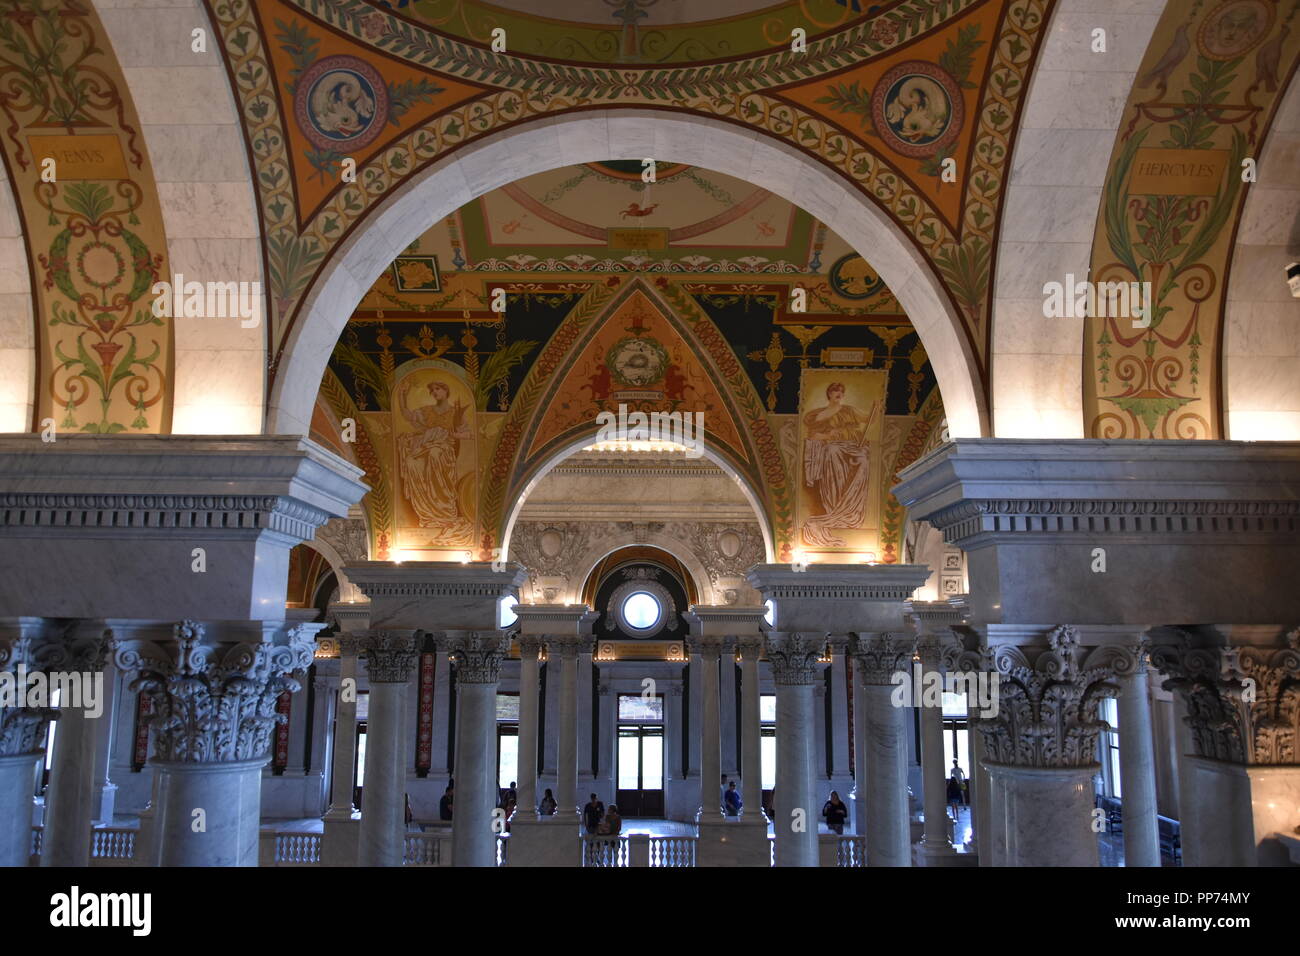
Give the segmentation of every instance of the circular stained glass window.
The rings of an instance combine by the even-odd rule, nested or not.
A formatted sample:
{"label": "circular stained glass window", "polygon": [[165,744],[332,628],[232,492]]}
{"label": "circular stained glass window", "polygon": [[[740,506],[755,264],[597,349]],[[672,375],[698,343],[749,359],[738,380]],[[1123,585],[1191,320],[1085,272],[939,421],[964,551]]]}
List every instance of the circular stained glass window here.
{"label": "circular stained glass window", "polygon": [[624,601],[622,609],[622,617],[629,627],[641,630],[646,630],[657,624],[662,613],[662,609],[659,600],[648,592],[640,591],[630,594]]}

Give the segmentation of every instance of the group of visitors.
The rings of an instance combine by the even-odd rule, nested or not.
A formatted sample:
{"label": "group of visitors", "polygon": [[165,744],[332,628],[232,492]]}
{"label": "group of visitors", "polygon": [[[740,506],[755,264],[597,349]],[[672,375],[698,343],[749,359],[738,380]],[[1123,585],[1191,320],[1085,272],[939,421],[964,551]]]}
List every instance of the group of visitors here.
{"label": "group of visitors", "polygon": [[593,792],[588,802],[583,808],[582,812],[584,827],[587,833],[591,834],[609,836],[616,836],[620,833],[622,821],[616,805],[610,804],[607,809]]}

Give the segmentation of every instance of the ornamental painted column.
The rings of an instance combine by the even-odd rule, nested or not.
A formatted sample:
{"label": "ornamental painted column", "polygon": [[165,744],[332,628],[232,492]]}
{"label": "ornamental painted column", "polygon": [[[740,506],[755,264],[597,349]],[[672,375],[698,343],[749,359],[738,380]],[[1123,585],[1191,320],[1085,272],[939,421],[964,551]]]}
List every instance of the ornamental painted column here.
{"label": "ornamental painted column", "polygon": [[1124,852],[1126,867],[1161,867],[1155,771],[1155,759],[1145,646],[1117,648],[1113,661],[1119,693],[1117,702]]}
{"label": "ornamental painted column", "polygon": [[80,700],[60,700],[58,724],[46,802],[45,826],[40,863],[41,867],[89,865],[91,827],[93,822],[97,740],[101,721],[111,719],[111,707],[107,708],[104,667],[115,646],[112,634],[102,621],[82,621],[72,627],[64,639],[47,645],[43,656],[44,670],[74,678],[79,685]]}
{"label": "ornamental painted column", "polygon": [[185,621],[173,627],[174,641],[140,637],[119,635],[118,667],[140,673],[131,687],[152,697],[155,755],[149,760],[158,776],[158,813],[153,824],[160,866],[258,866],[261,772],[269,760],[273,731],[282,718],[275,710],[280,693],[299,689],[294,675],[309,667],[315,649],[314,634],[324,625],[269,621],[200,623]]}
{"label": "ornamental painted column", "polygon": [[1176,691],[1185,704],[1195,752],[1187,756],[1189,781],[1181,791],[1192,804],[1191,830],[1183,833],[1185,860],[1200,866],[1287,866],[1290,862],[1287,849],[1277,835],[1295,836],[1300,778],[1300,727],[1297,722],[1296,687],[1300,680],[1300,627],[1221,625],[1213,627],[1165,628],[1149,632],[1152,665],[1168,676],[1164,688]]}
{"label": "ornamental painted column", "polygon": [[1099,722],[1098,702],[1115,692],[1110,649],[1102,647],[1086,655],[1075,627],[1061,626],[1044,635],[1039,629],[987,624],[986,645],[998,678],[998,714],[978,720],[975,727],[983,734],[991,789],[990,832],[981,844],[992,851],[993,866],[1099,866],[1098,838],[1092,827]]}
{"label": "ornamental painted column", "polygon": [[741,655],[741,723],[740,727],[742,752],[742,819],[748,818],[766,822],[762,807],[761,724],[759,658],[762,652],[762,637],[754,635],[740,638],[738,645]]}
{"label": "ornamental painted column", "polygon": [[494,812],[498,798],[496,755],[496,697],[499,679],[499,666],[510,641],[499,631],[446,631],[439,641],[457,665],[457,714],[455,768],[455,797],[452,833],[452,866],[495,867],[498,830],[494,825]]}
{"label": "ornamental painted column", "polygon": [[921,737],[922,782],[925,823],[923,835],[919,848],[919,856],[924,862],[932,864],[936,858],[953,856],[955,851],[948,838],[948,825],[946,793],[946,769],[944,765],[943,725],[941,689],[937,695],[939,700],[931,700],[924,692],[926,683],[933,680],[942,682],[942,650],[938,635],[925,633],[919,638],[917,644],[922,685],[918,687],[913,681],[912,691],[919,714]]}
{"label": "ornamental painted column", "polygon": [[0,867],[27,867],[30,861],[32,840],[32,813],[35,773],[42,758],[50,720],[57,716],[57,711],[47,707],[3,706],[26,703],[28,698],[6,697],[25,693],[27,675],[39,669],[33,657],[33,645],[51,628],[44,619],[25,617],[0,620],[0,673],[6,681],[13,681],[0,701],[0,809]]}
{"label": "ornamental painted column", "polygon": [[767,655],[772,664],[776,693],[776,777],[774,798],[776,852],[776,866],[819,866],[818,824],[821,806],[815,789],[813,759],[813,689],[820,676],[818,662],[825,643],[825,633],[769,632],[767,639]]}
{"label": "ornamental painted column", "polygon": [[858,769],[858,790],[865,798],[867,865],[871,867],[905,867],[911,865],[910,826],[907,793],[907,706],[896,706],[894,675],[909,668],[915,642],[912,637],[899,633],[859,634],[854,644],[855,668],[858,673],[864,719],[864,762]]}
{"label": "ornamental painted column", "polygon": [[409,631],[377,631],[368,632],[359,642],[365,657],[369,687],[365,766],[363,780],[361,825],[359,835],[358,866],[403,866],[405,844],[404,733],[407,691],[417,657],[415,634]]}
{"label": "ornamental painted column", "polygon": [[520,635],[518,641],[520,656],[517,779],[518,804],[516,813],[518,818],[535,818],[540,799],[537,792],[537,749],[539,702],[539,656],[543,641],[539,637]]}

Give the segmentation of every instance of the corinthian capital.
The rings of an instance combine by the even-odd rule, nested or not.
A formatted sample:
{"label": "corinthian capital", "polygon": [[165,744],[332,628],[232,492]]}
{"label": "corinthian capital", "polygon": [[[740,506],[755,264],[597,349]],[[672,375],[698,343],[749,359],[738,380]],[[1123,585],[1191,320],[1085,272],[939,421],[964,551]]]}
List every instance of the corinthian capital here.
{"label": "corinthian capital", "polygon": [[1097,735],[1104,725],[1098,718],[1098,701],[1118,693],[1113,662],[1104,655],[1084,663],[1076,629],[1061,625],[1047,635],[1047,647],[1003,645],[993,650],[993,664],[1000,678],[997,687],[1000,698],[996,716],[975,720],[976,727],[984,736],[987,758],[995,763],[1034,768],[1088,767],[1096,762]]}
{"label": "corinthian capital", "polygon": [[788,685],[804,685],[813,684],[818,676],[820,658],[825,646],[825,635],[820,633],[780,632],[769,632],[767,636],[767,655],[772,665],[774,683]]}
{"label": "corinthian capital", "polygon": [[499,631],[448,631],[439,638],[440,647],[446,651],[457,666],[456,678],[459,683],[491,684],[499,681],[499,665],[509,646],[509,638]]}
{"label": "corinthian capital", "polygon": [[155,755],[158,760],[191,763],[207,763],[263,759],[268,756],[272,731],[285,718],[276,712],[276,701],[284,691],[296,692],[301,686],[292,675],[310,666],[314,645],[312,638],[319,625],[286,625],[267,622],[249,622],[232,629],[219,625],[209,637],[207,626],[186,620],[173,628],[174,642],[135,640],[122,644],[117,653],[117,666],[140,673],[131,688],[151,697],[154,705]]}
{"label": "corinthian capital", "polygon": [[404,683],[410,680],[417,656],[415,636],[411,631],[372,630],[366,633],[360,640],[360,649],[365,655],[368,679],[373,682],[384,683]]}
{"label": "corinthian capital", "polygon": [[914,638],[907,634],[885,632],[881,633],[857,635],[850,646],[862,683],[870,685],[892,685],[895,673],[909,669],[916,642]]}
{"label": "corinthian capital", "polygon": [[1152,641],[1151,663],[1168,677],[1162,686],[1181,694],[1186,704],[1188,721],[1197,753],[1202,757],[1248,765],[1300,765],[1300,628],[1286,633],[1282,647],[1242,647],[1206,645],[1188,632],[1171,632]]}

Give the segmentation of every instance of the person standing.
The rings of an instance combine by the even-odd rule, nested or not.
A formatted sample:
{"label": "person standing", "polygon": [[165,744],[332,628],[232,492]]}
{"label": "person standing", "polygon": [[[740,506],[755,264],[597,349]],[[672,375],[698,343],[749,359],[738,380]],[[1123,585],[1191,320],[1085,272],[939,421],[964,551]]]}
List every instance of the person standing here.
{"label": "person standing", "polygon": [[954,757],[947,784],[947,800],[949,804],[952,818],[954,822],[958,820],[959,806],[964,802],[965,780],[965,774]]}
{"label": "person standing", "polygon": [[837,791],[832,790],[828,802],[823,806],[822,814],[829,829],[833,832],[839,834],[843,834],[843,826],[848,814],[847,805],[842,802]]}
{"label": "person standing", "polygon": [[591,793],[589,802],[583,807],[583,819],[586,832],[591,833],[596,833],[605,814],[605,808],[602,802],[598,800],[597,794]]}

